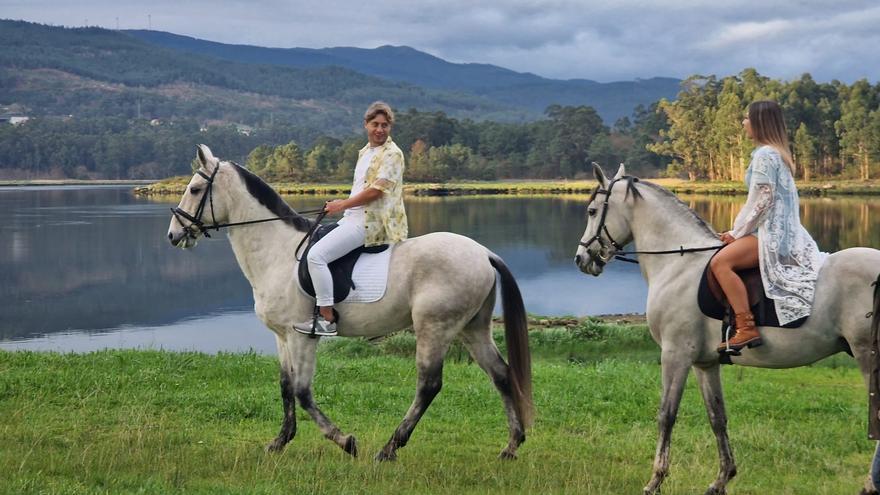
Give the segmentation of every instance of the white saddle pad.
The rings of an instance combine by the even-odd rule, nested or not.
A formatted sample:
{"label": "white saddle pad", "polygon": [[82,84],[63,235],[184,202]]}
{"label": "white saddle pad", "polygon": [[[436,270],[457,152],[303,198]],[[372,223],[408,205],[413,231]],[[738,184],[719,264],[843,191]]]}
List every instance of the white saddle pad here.
{"label": "white saddle pad", "polygon": [[[354,267],[352,275],[354,287],[346,298],[340,303],[368,303],[377,301],[383,297],[386,290],[391,256],[395,243],[383,252],[371,254],[367,253],[362,253]],[[297,284],[301,293],[306,294],[301,286]]]}

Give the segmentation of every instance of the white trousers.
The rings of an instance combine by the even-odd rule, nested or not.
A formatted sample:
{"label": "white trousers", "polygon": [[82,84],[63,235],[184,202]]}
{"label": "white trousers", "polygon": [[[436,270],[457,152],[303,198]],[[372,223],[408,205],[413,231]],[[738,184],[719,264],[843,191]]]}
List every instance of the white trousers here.
{"label": "white trousers", "polygon": [[334,306],[333,280],[328,264],[338,259],[364,244],[365,240],[365,230],[363,218],[355,218],[345,217],[339,221],[339,226],[318,241],[310,250],[307,257],[309,271],[316,294],[316,302],[318,306]]}

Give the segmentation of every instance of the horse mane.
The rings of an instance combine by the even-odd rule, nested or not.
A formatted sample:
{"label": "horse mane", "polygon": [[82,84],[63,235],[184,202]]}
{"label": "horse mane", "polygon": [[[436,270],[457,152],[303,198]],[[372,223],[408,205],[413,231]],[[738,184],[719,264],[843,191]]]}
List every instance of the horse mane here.
{"label": "horse mane", "polygon": [[265,182],[260,178],[245,168],[234,162],[230,162],[245,184],[248,191],[257,201],[266,207],[274,214],[283,220],[287,224],[292,226],[300,231],[308,231],[314,222],[300,215],[288,205],[280,195]]}
{"label": "horse mane", "polygon": [[[659,185],[651,182],[641,181],[636,178],[630,178],[635,180],[630,180],[628,187],[635,189],[633,182],[637,182],[657,192],[662,196],[671,200],[678,210],[686,214],[697,226],[701,228],[709,235],[716,236],[714,229],[692,209],[671,192]],[[641,198],[641,195],[636,196]]]}

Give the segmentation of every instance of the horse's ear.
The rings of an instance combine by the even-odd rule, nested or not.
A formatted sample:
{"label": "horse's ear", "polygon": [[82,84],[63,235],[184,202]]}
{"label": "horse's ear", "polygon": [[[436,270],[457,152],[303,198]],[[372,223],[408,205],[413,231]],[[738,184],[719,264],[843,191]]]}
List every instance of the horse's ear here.
{"label": "horse's ear", "polygon": [[618,170],[613,179],[613,180],[618,179],[626,175],[624,163],[621,163]]}
{"label": "horse's ear", "polygon": [[602,169],[596,162],[592,162],[594,175],[597,181],[604,187],[607,185],[608,181]]}
{"label": "horse's ear", "polygon": [[216,162],[216,158],[214,157],[209,147],[203,144],[199,144],[197,147],[197,159],[201,167],[208,170],[208,165]]}

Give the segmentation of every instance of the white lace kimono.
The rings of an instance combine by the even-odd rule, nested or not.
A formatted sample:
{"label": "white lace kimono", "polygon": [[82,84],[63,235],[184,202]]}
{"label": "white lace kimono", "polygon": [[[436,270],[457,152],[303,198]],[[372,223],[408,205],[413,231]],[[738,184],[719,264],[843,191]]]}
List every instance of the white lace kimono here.
{"label": "white lace kimono", "polygon": [[818,272],[827,255],[819,251],[815,242],[799,221],[798,193],[790,170],[778,152],[770,146],[761,146],[752,153],[752,159],[746,174],[746,184],[749,189],[748,199],[736,219],[731,233],[736,239],[750,234],[757,235],[759,243],[759,266],[766,294],[774,300],[779,324],[783,325],[809,315],[813,299]]}

